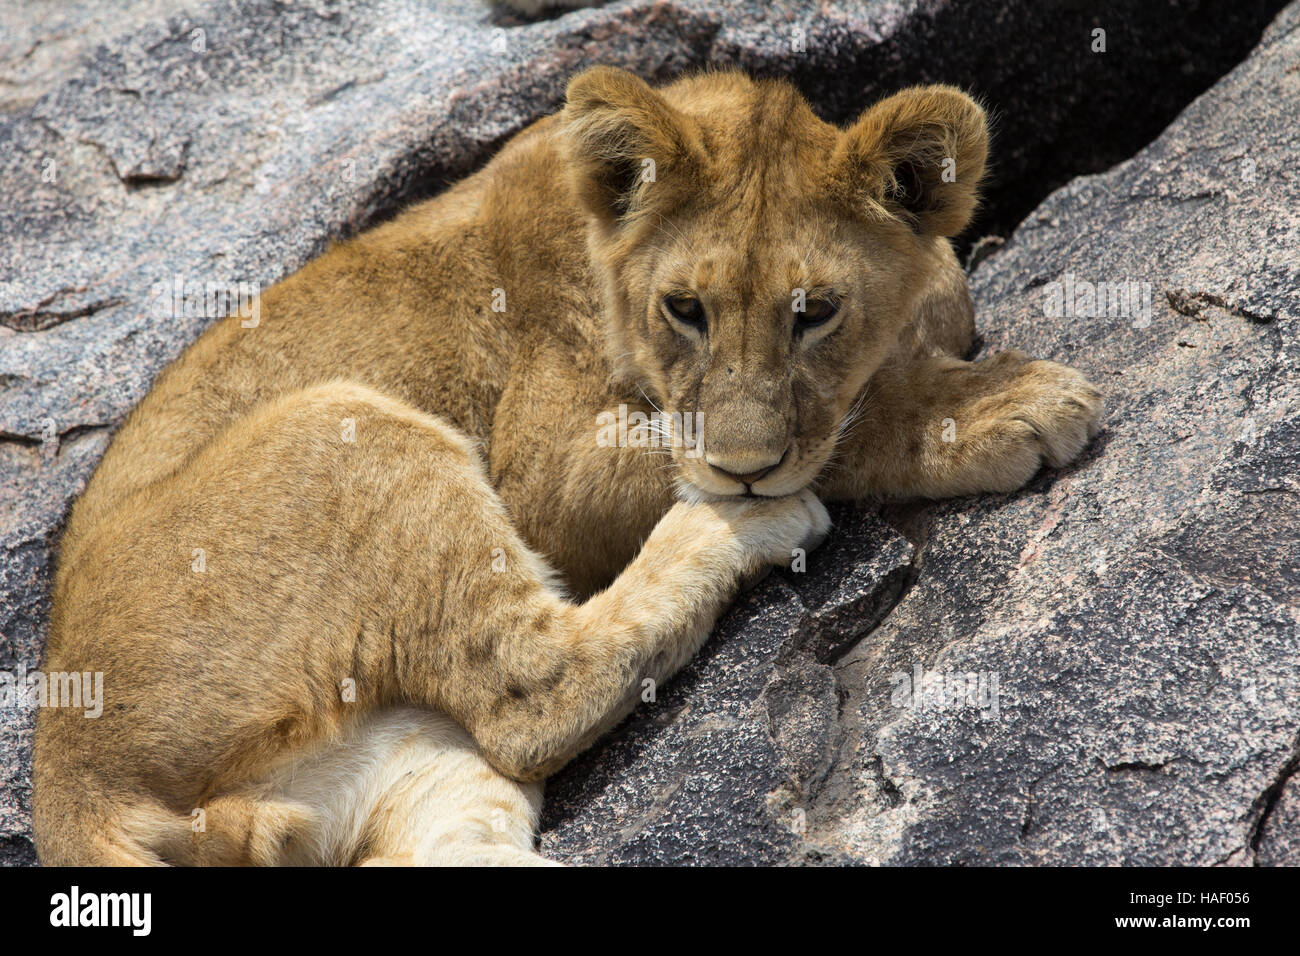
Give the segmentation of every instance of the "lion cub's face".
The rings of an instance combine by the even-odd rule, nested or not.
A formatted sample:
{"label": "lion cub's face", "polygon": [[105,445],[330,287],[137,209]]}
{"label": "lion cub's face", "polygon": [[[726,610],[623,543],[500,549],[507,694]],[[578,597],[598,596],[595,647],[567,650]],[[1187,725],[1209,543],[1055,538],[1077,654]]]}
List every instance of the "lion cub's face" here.
{"label": "lion cub's face", "polygon": [[726,74],[687,79],[657,93],[624,71],[599,68],[576,77],[569,89],[566,115],[575,186],[592,217],[591,249],[606,279],[609,350],[617,375],[638,386],[667,414],[680,440],[670,442],[682,493],[690,495],[790,495],[813,481],[826,466],[858,405],[863,387],[894,345],[931,273],[940,266],[937,243],[961,230],[970,217],[988,146],[984,112],[965,95],[946,87],[915,88],[880,102],[845,131],[819,121],[792,87]]}

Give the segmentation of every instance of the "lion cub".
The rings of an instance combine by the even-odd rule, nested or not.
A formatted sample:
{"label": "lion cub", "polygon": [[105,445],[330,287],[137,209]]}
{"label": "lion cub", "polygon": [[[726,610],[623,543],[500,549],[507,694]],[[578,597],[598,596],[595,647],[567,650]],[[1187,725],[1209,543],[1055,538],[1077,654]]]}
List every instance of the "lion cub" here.
{"label": "lion cub", "polygon": [[[543,863],[533,850],[542,781],[631,711],[645,680],[665,681],[696,652],[741,581],[815,543],[828,529],[820,498],[957,494],[1018,488],[1042,466],[1069,462],[1097,429],[1101,396],[1073,370],[1013,353],[971,364],[972,308],[949,241],[971,217],[988,147],[985,114],[970,98],[947,86],[911,89],[877,103],[844,130],[819,121],[792,86],[727,73],[689,77],[657,91],[623,71],[597,67],[572,80],[564,109],[519,133],[481,173],[328,253],[262,295],[259,322],[219,321],[170,367],[125,422],[68,519],[55,580],[46,670],[103,672],[103,716],[50,708],[38,714],[33,823],[44,863]],[[649,422],[610,442],[597,439],[609,418]]]}

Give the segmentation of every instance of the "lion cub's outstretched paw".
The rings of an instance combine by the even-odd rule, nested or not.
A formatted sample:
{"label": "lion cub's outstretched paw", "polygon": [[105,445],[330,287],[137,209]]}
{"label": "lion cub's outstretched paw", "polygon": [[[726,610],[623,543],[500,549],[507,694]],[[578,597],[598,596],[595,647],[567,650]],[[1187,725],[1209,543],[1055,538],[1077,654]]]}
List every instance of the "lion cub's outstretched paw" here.
{"label": "lion cub's outstretched paw", "polygon": [[989,360],[990,370],[1006,377],[998,389],[974,404],[975,419],[969,423],[972,438],[981,450],[970,463],[984,473],[973,490],[1012,491],[1026,484],[1043,466],[1060,467],[1074,460],[1098,432],[1104,408],[1103,395],[1078,371],[1050,360],[1033,360],[1017,352],[1008,352]]}

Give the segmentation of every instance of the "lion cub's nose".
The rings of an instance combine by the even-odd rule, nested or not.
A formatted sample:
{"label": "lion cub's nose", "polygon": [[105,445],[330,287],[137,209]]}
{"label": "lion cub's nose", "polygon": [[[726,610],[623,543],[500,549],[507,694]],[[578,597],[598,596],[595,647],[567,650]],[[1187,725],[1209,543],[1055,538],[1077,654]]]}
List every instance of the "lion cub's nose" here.
{"label": "lion cub's nose", "polygon": [[724,456],[706,453],[705,460],[711,467],[727,476],[747,485],[754,483],[777,468],[784,460],[789,448],[779,456],[764,463],[760,462],[755,466],[752,456]]}

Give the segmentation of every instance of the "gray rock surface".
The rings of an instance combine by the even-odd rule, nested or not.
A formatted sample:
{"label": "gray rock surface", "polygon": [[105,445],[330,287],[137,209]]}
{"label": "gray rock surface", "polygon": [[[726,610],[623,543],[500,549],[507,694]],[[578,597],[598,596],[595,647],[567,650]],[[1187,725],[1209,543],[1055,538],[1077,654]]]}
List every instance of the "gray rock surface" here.
{"label": "gray rock surface", "polygon": [[[568,75],[591,63],[616,63],[658,80],[700,64],[729,65],[794,78],[828,119],[847,119],[877,96],[909,82],[955,81],[981,92],[1002,117],[989,225],[1008,224],[1069,175],[1105,168],[1154,136],[1179,107],[1246,53],[1280,0],[1099,4],[926,0],[836,0],[827,3],[629,0],[528,24],[472,0],[210,0],[43,0],[0,10],[0,602],[0,669],[36,664],[43,636],[51,555],[63,515],[120,421],[155,376],[212,318],[152,315],[150,291],[160,281],[243,281],[266,286],[343,237],[476,168],[505,137],[558,104]],[[1083,480],[1057,477],[1020,498],[890,514],[898,532],[868,514],[845,513],[844,551],[819,551],[806,576],[786,575],[745,600],[700,663],[613,741],[556,781],[546,844],[558,854],[603,861],[889,859],[875,844],[938,800],[922,751],[908,750],[918,776],[905,775],[876,741],[902,739],[871,707],[872,646],[909,654],[908,614],[976,644],[1001,639],[989,621],[1012,620],[996,589],[958,602],[957,574],[1005,587],[1010,572],[997,563],[1052,495]],[[1231,353],[1249,401],[1276,415],[1286,391],[1249,364],[1265,341],[1282,341],[1290,220],[1284,220],[1286,125],[1260,129],[1210,110],[1205,143],[1163,159],[1204,177],[1190,195],[1161,193],[1182,180],[1129,166],[1124,203],[1103,178],[1084,201],[1141,229],[1160,210],[1256,217],[1245,233],[1204,225],[1166,251],[1135,234],[1131,250],[1148,272],[1085,243],[1081,221],[1058,228],[1034,220],[976,276],[990,343],[1005,341],[1074,360],[1085,330],[1030,326],[1034,291],[1020,289],[1056,260],[1102,279],[1116,264],[1171,288],[1189,334],[1222,327],[1217,301],[1242,311]],[[1200,494],[1211,470],[1230,490],[1286,460],[1241,457],[1235,472],[1212,454],[1217,436],[1190,388],[1194,353],[1157,348],[1170,317],[1159,311],[1142,335],[1097,327],[1088,342],[1136,377],[1117,379],[1109,441],[1146,440],[1151,461],[1108,474],[1105,511],[1079,543],[1132,541],[1134,563],[1157,541],[1122,524],[1134,515],[1169,519],[1160,551],[1207,562],[1236,561],[1239,534],[1258,542],[1251,574],[1273,585],[1278,547],[1258,509],[1286,510],[1288,491],[1241,495],[1235,512]],[[31,714],[0,707],[0,862],[30,862],[28,773]],[[1217,162],[1247,146],[1270,190],[1231,188]],[[1081,583],[1053,605],[1051,587],[1031,575],[1018,587],[1044,621],[1083,596]],[[1276,84],[1278,102],[1295,104],[1295,75],[1264,71],[1244,80],[1233,109],[1253,108],[1248,83]],[[1045,535],[1040,550],[1069,570],[1078,518]],[[1238,736],[1259,774],[1278,769],[1250,724]],[[968,567],[953,527],[979,522],[980,568]],[[910,586],[918,559],[925,571],[902,605],[857,650],[840,657]],[[1256,456],[1279,441],[1275,420],[1258,413]],[[1263,628],[1281,597],[1263,590],[1267,603],[1236,608]],[[1145,486],[1109,524],[1110,495],[1131,495],[1134,473]],[[1282,671],[1259,676],[1259,700],[1284,691]],[[1223,232],[1200,266],[1179,258]],[[1084,470],[1117,468],[1104,442]],[[1108,53],[1089,52],[1093,27],[1108,29]],[[1166,448],[1148,421],[1184,441]],[[1276,827],[1263,826],[1251,839],[1266,847]],[[1183,477],[1162,484],[1154,462]],[[1276,714],[1270,733],[1290,727]]]}

